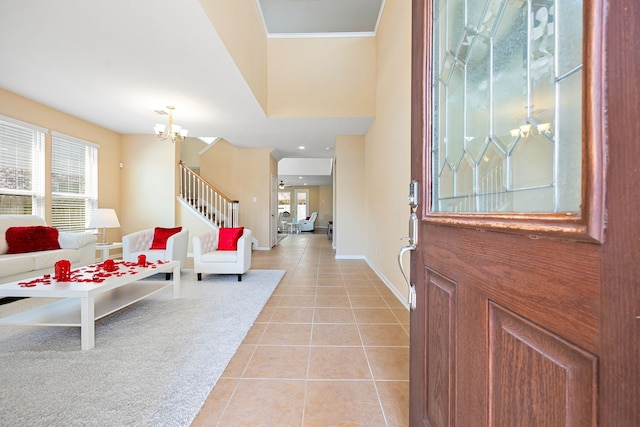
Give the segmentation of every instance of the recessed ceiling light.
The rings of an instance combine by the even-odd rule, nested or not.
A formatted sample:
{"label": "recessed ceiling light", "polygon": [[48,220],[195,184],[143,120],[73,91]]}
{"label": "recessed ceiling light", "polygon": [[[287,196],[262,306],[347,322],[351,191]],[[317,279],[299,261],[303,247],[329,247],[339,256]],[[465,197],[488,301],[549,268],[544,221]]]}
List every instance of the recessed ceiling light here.
{"label": "recessed ceiling light", "polygon": [[298,148],[301,150],[305,150],[307,148],[304,146],[299,146]]}
{"label": "recessed ceiling light", "polygon": [[301,176],[299,176],[299,179],[303,179],[303,177]]}

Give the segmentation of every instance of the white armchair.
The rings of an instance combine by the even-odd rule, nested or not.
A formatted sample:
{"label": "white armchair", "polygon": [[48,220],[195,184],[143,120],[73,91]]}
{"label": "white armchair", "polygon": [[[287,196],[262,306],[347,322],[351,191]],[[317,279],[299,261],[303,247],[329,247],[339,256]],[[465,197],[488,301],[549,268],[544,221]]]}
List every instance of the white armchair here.
{"label": "white armchair", "polygon": [[155,228],[138,231],[124,236],[122,239],[123,246],[122,250],[123,254],[123,261],[129,261],[136,262],[139,255],[144,254],[148,261],[156,261],[160,260],[165,261],[176,260],[180,261],[181,269],[186,266],[189,230],[183,228],[182,230],[170,236],[166,241],[166,249],[151,249],[154,238]]}
{"label": "white armchair", "polygon": [[291,221],[291,216],[289,212],[288,211],[284,211],[279,214],[278,221],[278,231],[283,232],[287,231],[286,230],[286,224]]}
{"label": "white armchair", "polygon": [[314,224],[317,218],[317,212],[313,212],[309,218],[308,220],[304,219],[298,220],[299,228],[300,226],[300,231],[314,231]]}
{"label": "white armchair", "polygon": [[217,229],[193,238],[194,273],[197,274],[198,281],[201,281],[203,273],[212,274],[237,274],[238,281],[242,281],[242,275],[251,268],[251,256],[252,234],[251,230],[245,228],[242,235],[237,242],[237,250],[218,250],[219,230]]}

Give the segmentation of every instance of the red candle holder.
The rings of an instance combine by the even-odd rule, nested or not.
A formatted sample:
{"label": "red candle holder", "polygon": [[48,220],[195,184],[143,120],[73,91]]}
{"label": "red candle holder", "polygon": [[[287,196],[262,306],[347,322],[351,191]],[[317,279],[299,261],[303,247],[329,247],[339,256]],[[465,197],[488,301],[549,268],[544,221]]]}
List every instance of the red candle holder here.
{"label": "red candle holder", "polygon": [[110,259],[108,259],[104,261],[103,266],[104,270],[110,272],[112,272],[116,270],[116,268],[114,260]]}
{"label": "red candle holder", "polygon": [[54,276],[55,280],[60,281],[70,281],[71,275],[71,265],[70,261],[66,260],[59,260],[54,265]]}
{"label": "red candle holder", "polygon": [[146,267],[146,255],[142,254],[141,254],[139,255],[138,256],[138,266],[141,266]]}

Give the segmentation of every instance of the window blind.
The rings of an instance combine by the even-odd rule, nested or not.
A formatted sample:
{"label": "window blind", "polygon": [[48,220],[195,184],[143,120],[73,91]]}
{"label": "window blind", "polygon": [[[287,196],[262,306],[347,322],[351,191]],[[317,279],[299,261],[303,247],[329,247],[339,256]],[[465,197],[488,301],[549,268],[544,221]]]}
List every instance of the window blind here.
{"label": "window blind", "polygon": [[289,191],[279,191],[278,194],[278,212],[281,213],[286,211],[287,212],[291,213],[291,192]]}
{"label": "window blind", "polygon": [[62,230],[82,229],[87,228],[91,213],[97,206],[97,189],[98,145],[52,131],[52,154],[51,177],[52,207],[52,216],[51,221],[52,225]]}
{"label": "window blind", "polygon": [[43,216],[44,212],[44,137],[47,130],[0,115],[0,214],[34,214]]}

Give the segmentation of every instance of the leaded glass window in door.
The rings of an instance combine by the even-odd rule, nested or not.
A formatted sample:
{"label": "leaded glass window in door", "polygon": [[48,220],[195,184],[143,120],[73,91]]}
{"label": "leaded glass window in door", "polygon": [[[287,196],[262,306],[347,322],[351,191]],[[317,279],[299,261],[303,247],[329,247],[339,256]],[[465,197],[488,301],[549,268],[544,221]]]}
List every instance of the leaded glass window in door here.
{"label": "leaded glass window in door", "polygon": [[515,212],[536,213],[579,212],[581,201],[582,143],[582,0],[436,0],[434,8],[432,198],[431,210],[435,212],[475,212],[484,213]]}

